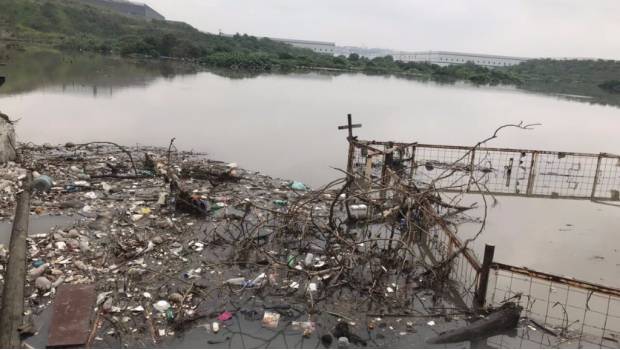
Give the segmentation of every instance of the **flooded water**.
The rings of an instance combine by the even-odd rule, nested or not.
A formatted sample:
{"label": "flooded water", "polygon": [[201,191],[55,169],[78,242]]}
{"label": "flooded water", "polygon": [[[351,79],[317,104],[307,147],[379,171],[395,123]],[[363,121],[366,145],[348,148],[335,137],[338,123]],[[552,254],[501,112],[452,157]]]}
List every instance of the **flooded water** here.
{"label": "flooded water", "polygon": [[[337,130],[349,113],[364,127],[355,130],[360,139],[391,140],[454,145],[471,145],[489,136],[502,124],[523,122],[543,124],[530,131],[506,129],[489,146],[567,151],[620,153],[620,109],[547,95],[530,93],[508,87],[477,87],[462,83],[449,85],[390,77],[347,74],[332,75],[315,73],[265,74],[253,77],[229,76],[220,72],[193,72],[191,68],[178,69],[162,64],[135,64],[117,60],[97,58],[64,58],[48,55],[43,59],[19,60],[0,69],[9,79],[0,92],[0,109],[14,119],[20,119],[17,128],[19,138],[37,143],[56,143],[112,140],[122,144],[167,145],[174,136],[178,148],[207,152],[214,158],[238,163],[242,167],[278,177],[298,180],[317,186],[342,175],[331,167],[345,168],[346,134]],[[620,219],[620,208],[583,201],[509,198],[501,197],[497,206],[490,210],[487,230],[476,244],[479,252],[484,243],[495,244],[497,261],[620,287],[620,241],[617,236]]]}
{"label": "flooded water", "polygon": [[[31,215],[29,223],[29,234],[34,235],[42,233],[48,233],[52,227],[65,228],[78,220],[78,218],[69,216]],[[12,221],[0,221],[0,245],[3,245],[8,248],[10,242],[12,227]]]}

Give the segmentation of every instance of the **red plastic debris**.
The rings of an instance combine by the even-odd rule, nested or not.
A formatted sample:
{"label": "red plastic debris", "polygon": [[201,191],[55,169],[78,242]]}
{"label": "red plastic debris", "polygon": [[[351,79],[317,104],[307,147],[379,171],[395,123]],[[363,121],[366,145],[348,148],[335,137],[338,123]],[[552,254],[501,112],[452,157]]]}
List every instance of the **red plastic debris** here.
{"label": "red plastic debris", "polygon": [[223,322],[224,321],[230,320],[233,316],[233,314],[227,311],[224,311],[223,313],[218,316],[218,320]]}

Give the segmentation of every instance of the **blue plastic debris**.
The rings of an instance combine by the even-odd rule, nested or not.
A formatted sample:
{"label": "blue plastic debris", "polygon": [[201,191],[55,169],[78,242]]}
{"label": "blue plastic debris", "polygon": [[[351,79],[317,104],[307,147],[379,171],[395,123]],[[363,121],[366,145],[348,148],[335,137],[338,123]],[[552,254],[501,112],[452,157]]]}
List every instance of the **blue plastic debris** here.
{"label": "blue plastic debris", "polygon": [[295,181],[290,185],[291,189],[301,191],[305,191],[307,190],[306,186],[302,183],[297,181]]}

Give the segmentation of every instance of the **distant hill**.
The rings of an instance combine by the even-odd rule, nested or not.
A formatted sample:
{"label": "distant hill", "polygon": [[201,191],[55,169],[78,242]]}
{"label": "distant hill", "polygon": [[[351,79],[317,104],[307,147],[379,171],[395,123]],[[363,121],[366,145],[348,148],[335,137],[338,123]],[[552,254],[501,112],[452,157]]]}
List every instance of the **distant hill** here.
{"label": "distant hill", "polygon": [[145,20],[165,20],[165,17],[149,6],[145,4],[124,0],[79,0],[85,3],[105,8],[127,16]]}
{"label": "distant hill", "polygon": [[13,43],[18,46],[37,44],[68,50],[89,51],[105,53],[136,54],[158,57],[162,56],[192,58],[200,58],[216,52],[263,53],[277,54],[285,53],[308,56],[312,54],[309,50],[295,49],[285,44],[265,39],[260,40],[246,36],[229,38],[203,33],[184,23],[157,20],[145,21],[122,15],[115,11],[84,3],[82,0],[0,0],[0,40]]}

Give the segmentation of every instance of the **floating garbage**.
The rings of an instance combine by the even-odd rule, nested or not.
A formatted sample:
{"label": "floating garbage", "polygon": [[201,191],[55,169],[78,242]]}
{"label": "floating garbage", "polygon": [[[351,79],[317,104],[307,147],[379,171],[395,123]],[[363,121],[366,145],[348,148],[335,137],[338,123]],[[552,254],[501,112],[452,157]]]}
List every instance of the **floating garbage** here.
{"label": "floating garbage", "polygon": [[242,277],[237,277],[239,278],[232,278],[225,281],[224,284],[238,286],[244,286],[246,283],[246,279]]}
{"label": "floating garbage", "polygon": [[223,322],[232,319],[233,315],[233,314],[227,311],[225,311],[218,316],[218,320]]}
{"label": "floating garbage", "polygon": [[45,277],[38,277],[35,281],[35,286],[38,290],[42,291],[46,291],[52,288],[52,282],[48,279]]}
{"label": "floating garbage", "polygon": [[162,313],[164,313],[172,306],[168,302],[164,300],[161,300],[152,305],[156,310]]}
{"label": "floating garbage", "polygon": [[290,186],[291,189],[299,191],[306,191],[307,189],[307,188],[303,183],[296,181],[294,181]]}
{"label": "floating garbage", "polygon": [[289,255],[287,259],[287,263],[288,267],[293,268],[295,266],[296,260],[295,256],[293,255]]}
{"label": "floating garbage", "polygon": [[[38,312],[53,300],[55,286],[93,284],[97,293],[97,310],[119,324],[114,331],[130,348],[149,343],[153,336],[158,340],[203,325],[212,332],[207,340],[216,342],[230,335],[221,329],[235,317],[274,330],[290,324],[298,337],[314,335],[333,348],[338,338],[340,346],[361,346],[362,340],[350,332],[318,334],[318,324],[331,325],[333,316],[325,309],[337,301],[336,313],[350,325],[362,321],[350,307],[358,300],[338,300],[337,289],[366,288],[375,282],[353,272],[372,259],[377,281],[373,291],[380,304],[381,292],[388,292],[395,313],[405,298],[411,296],[406,289],[399,290],[392,282],[400,283],[386,266],[393,266],[397,253],[386,261],[383,241],[373,245],[374,232],[363,232],[364,227],[351,227],[346,220],[346,204],[355,216],[361,217],[371,208],[352,192],[340,195],[340,188],[309,192],[307,185],[248,172],[225,163],[201,159],[193,154],[180,152],[169,155],[167,150],[132,150],[136,171],[128,157],[115,147],[99,146],[49,152],[54,166],[40,169],[68,190],[33,196],[38,202],[32,206],[52,215],[68,215],[74,219],[72,224],[28,237],[29,268],[27,285],[34,291],[26,300],[27,312]],[[10,198],[19,190],[13,183],[4,185],[6,167],[0,169],[0,205],[2,217],[14,215],[14,204]],[[394,328],[393,336],[404,330],[404,321],[399,325],[390,320],[373,323],[374,330]],[[92,347],[103,347],[109,327],[96,328]],[[145,166],[139,156],[145,152],[152,154],[152,177],[144,176]],[[372,207],[378,214],[393,207],[376,200]],[[326,304],[318,301],[318,292],[328,288]],[[329,223],[330,210],[334,211],[334,230]],[[32,150],[40,160],[48,156]],[[5,259],[0,255],[0,269]]]}
{"label": "floating garbage", "polygon": [[266,278],[267,277],[265,273],[260,273],[255,279],[251,280],[241,277],[232,278],[225,281],[224,284],[228,285],[239,286],[246,288],[250,288],[259,287],[265,282]]}
{"label": "floating garbage", "polygon": [[309,283],[307,289],[308,292],[310,293],[314,293],[318,291],[318,288],[317,283]]}
{"label": "floating garbage", "polygon": [[190,245],[194,251],[199,252],[201,252],[204,248],[204,243],[200,242],[191,242]]}
{"label": "floating garbage", "polygon": [[262,322],[262,326],[266,328],[275,329],[278,327],[279,321],[281,316],[278,312],[265,311],[264,316]]}
{"label": "floating garbage", "polygon": [[132,312],[137,313],[141,313],[145,311],[144,307],[140,305],[141,306],[138,306],[128,309]]}
{"label": "floating garbage", "polygon": [[307,337],[308,336],[315,332],[316,328],[316,327],[315,323],[311,321],[303,322],[293,321],[291,324],[293,330],[299,331],[303,332],[303,335]]}
{"label": "floating garbage", "polygon": [[179,293],[173,293],[168,296],[168,300],[175,303],[179,304],[183,303],[184,299],[184,296]]}
{"label": "floating garbage", "polygon": [[349,207],[351,214],[352,217],[356,219],[363,219],[367,217],[368,213],[368,209],[367,205],[363,204],[359,204],[355,205],[350,205]]}
{"label": "floating garbage", "polygon": [[305,258],[304,260],[304,264],[307,266],[313,265],[312,264],[314,259],[314,254],[310,253],[308,253]]}
{"label": "floating garbage", "polygon": [[32,185],[33,189],[38,192],[49,192],[53,186],[53,182],[52,178],[46,175],[42,175],[34,179]]}
{"label": "floating garbage", "polygon": [[84,194],[84,197],[90,199],[95,199],[97,198],[97,194],[94,192],[88,192]]}
{"label": "floating garbage", "polygon": [[274,200],[273,202],[276,206],[280,207],[284,207],[287,206],[288,202],[289,201],[283,200]]}

